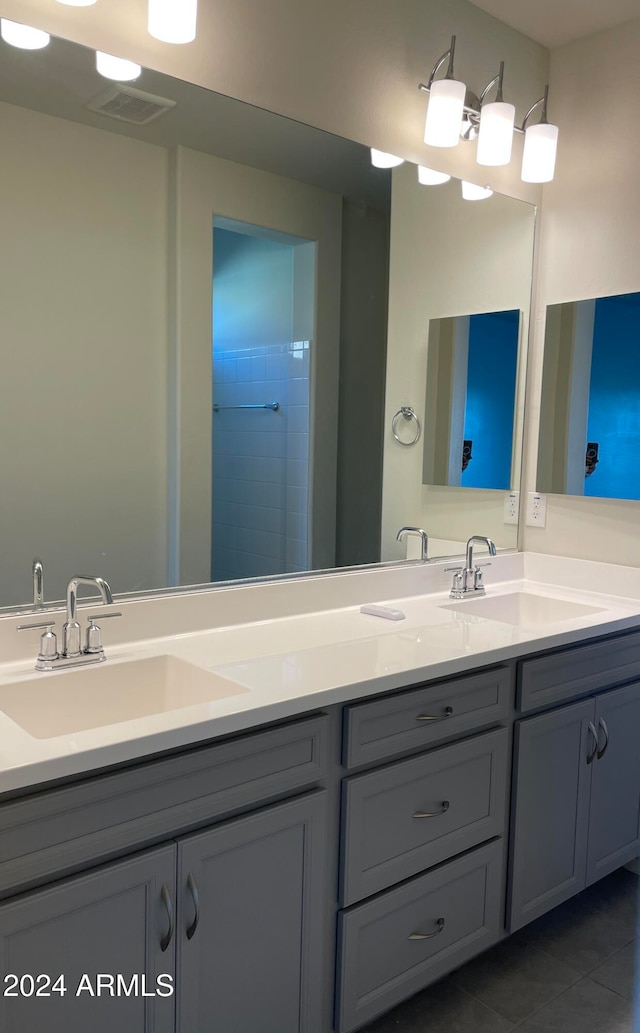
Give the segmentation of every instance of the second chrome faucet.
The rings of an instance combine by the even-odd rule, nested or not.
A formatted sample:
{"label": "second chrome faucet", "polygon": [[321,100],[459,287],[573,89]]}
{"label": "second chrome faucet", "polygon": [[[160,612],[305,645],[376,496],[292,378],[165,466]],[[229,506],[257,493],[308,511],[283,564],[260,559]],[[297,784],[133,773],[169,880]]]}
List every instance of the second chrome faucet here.
{"label": "second chrome faucet", "polygon": [[465,567],[448,567],[444,569],[454,573],[453,582],[449,597],[458,600],[473,596],[484,595],[485,591],[481,566],[489,565],[488,563],[474,564],[474,543],[481,543],[486,545],[491,556],[496,556],[496,548],[492,539],[481,535],[473,535],[467,540],[465,563]]}

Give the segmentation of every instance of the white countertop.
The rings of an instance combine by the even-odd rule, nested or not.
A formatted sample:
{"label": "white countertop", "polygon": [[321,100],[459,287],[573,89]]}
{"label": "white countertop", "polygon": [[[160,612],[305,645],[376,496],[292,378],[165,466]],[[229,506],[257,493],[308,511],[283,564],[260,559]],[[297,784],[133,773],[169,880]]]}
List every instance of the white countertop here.
{"label": "white countertop", "polygon": [[[441,569],[434,565],[407,570],[408,595],[385,599],[380,593],[385,571],[377,573],[375,598],[366,595],[372,581],[361,574],[362,602],[383,602],[405,612],[405,620],[396,622],[361,614],[358,605],[335,606],[345,588],[338,575],[324,582],[317,595],[323,604],[333,597],[334,604],[326,609],[154,638],[133,639],[108,648],[108,661],[94,669],[121,668],[123,680],[131,677],[128,662],[146,657],[173,656],[228,679],[245,690],[217,700],[51,738],[35,738],[2,712],[2,692],[15,685],[27,692],[45,684],[55,699],[56,680],[69,672],[35,673],[32,658],[0,664],[0,792],[5,792],[136,759],[338,704],[562,645],[640,626],[640,571],[581,561],[519,555],[495,559],[490,581],[487,575],[487,599],[519,591],[594,606],[597,612],[547,623],[513,624],[452,610]],[[424,575],[425,593],[416,594],[416,571]],[[398,573],[389,571],[388,583],[398,588]],[[91,667],[72,673],[90,678]],[[128,605],[145,607],[144,601]]]}

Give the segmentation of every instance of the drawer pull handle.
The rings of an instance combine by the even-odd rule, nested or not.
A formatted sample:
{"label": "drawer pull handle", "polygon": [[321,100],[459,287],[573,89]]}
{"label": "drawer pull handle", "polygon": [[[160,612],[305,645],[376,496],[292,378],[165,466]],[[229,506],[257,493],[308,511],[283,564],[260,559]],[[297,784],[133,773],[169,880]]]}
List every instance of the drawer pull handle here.
{"label": "drawer pull handle", "polygon": [[423,714],[417,715],[416,720],[422,722],[437,722],[453,717],[453,709],[451,706],[447,706],[441,715],[433,715]]}
{"label": "drawer pull handle", "polygon": [[440,809],[436,811],[432,812],[428,812],[420,811],[413,814],[413,818],[416,819],[431,818],[429,817],[439,816],[447,812],[450,806],[450,802],[445,800],[442,804]]}
{"label": "drawer pull handle", "polygon": [[609,743],[609,734],[607,725],[604,719],[601,716],[599,719],[599,724],[603,731],[605,738],[603,746],[597,750],[597,760],[601,759],[604,755],[608,747]]}
{"label": "drawer pull handle", "polygon": [[588,730],[592,737],[594,741],[594,746],[592,752],[589,753],[587,757],[587,764],[590,765],[596,756],[598,749],[598,734],[594,725],[593,722],[589,721],[588,726]]}
{"label": "drawer pull handle", "polygon": [[419,941],[433,938],[439,935],[443,932],[445,925],[445,919],[442,917],[437,920],[436,924],[437,926],[436,931],[428,934],[413,933],[407,938],[411,941]]}
{"label": "drawer pull handle", "polygon": [[196,932],[199,922],[200,917],[199,894],[198,889],[193,874],[189,873],[187,880],[187,886],[191,894],[194,908],[194,916],[192,924],[187,928],[186,933],[187,939],[191,940]]}
{"label": "drawer pull handle", "polygon": [[161,898],[165,908],[167,915],[169,926],[168,930],[165,936],[161,939],[160,944],[161,951],[164,952],[168,949],[175,929],[174,912],[170,894],[167,884],[163,883],[161,890]]}

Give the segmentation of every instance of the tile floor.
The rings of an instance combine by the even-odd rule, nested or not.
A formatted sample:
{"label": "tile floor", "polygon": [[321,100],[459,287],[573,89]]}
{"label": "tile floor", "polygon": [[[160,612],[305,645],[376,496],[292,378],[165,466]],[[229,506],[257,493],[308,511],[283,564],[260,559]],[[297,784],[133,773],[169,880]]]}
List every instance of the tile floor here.
{"label": "tile floor", "polygon": [[636,1014],[640,992],[640,975],[636,970],[640,877],[624,869],[619,870],[437,983],[367,1026],[361,1033],[512,1033],[617,1033],[640,1033],[640,1007]]}

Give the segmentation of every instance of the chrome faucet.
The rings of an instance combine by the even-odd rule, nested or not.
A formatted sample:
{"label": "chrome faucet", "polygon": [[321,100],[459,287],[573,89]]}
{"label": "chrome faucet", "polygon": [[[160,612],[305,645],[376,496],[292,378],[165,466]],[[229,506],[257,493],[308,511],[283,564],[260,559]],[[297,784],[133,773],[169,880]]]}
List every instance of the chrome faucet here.
{"label": "chrome faucet", "polygon": [[421,541],[421,560],[426,561],[428,557],[428,535],[423,529],[409,526],[405,526],[399,530],[396,537],[396,541],[401,542],[406,536],[413,535],[420,537]]}
{"label": "chrome faucet", "polygon": [[474,564],[473,547],[475,541],[486,545],[491,556],[496,556],[496,548],[494,542],[489,537],[478,535],[472,535],[467,541],[465,567],[449,567],[444,570],[455,572],[449,598],[458,599],[463,599],[471,595],[484,595],[485,591],[481,567],[490,563]]}
{"label": "chrome faucet", "polygon": [[51,670],[104,661],[105,657],[101,639],[101,630],[95,620],[122,616],[120,612],[103,613],[99,616],[89,616],[84,649],[81,640],[81,626],[77,618],[77,600],[78,588],[82,585],[96,587],[105,606],[112,605],[113,599],[109,584],[103,578],[82,576],[78,575],[71,578],[67,585],[66,598],[66,620],[62,629],[62,648],[58,652],[56,635],[54,631],[55,624],[54,620],[18,626],[17,631],[40,629],[44,629],[41,639],[40,648],[36,664],[36,670]]}

